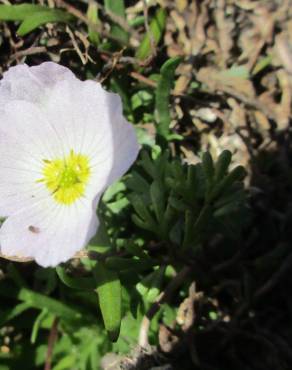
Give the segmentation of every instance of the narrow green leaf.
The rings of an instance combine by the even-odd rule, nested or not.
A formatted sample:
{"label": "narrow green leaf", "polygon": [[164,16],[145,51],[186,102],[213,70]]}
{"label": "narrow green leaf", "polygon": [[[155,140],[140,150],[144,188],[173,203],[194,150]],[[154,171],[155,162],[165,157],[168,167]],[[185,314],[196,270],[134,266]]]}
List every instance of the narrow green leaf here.
{"label": "narrow green leaf", "polygon": [[25,311],[32,307],[32,305],[26,302],[23,302],[16,305],[16,306],[11,309],[8,310],[1,314],[0,321],[0,327],[1,327],[7,322],[13,319],[21,314]]}
{"label": "narrow green leaf", "polygon": [[[168,200],[168,203],[166,207],[166,209],[163,216],[163,222],[164,232],[166,235],[171,228],[172,228],[173,224],[177,217],[177,212],[174,207],[173,208],[169,201]],[[168,199],[170,199],[169,197]]]}
{"label": "narrow green leaf", "polygon": [[129,23],[130,27],[137,27],[142,26],[145,22],[145,17],[143,16],[136,16],[136,17],[130,20],[129,19]]}
{"label": "narrow green leaf", "polygon": [[58,317],[62,318],[69,321],[74,321],[82,319],[82,313],[70,307],[65,304],[54,299],[28,289],[23,288],[18,291],[17,298],[23,301],[35,308],[40,309],[47,309],[51,313]]}
{"label": "narrow green leaf", "polygon": [[114,342],[118,340],[120,330],[121,320],[121,286],[120,281],[117,274],[113,271],[106,269],[104,265],[98,262],[94,270],[97,286],[96,291],[98,295],[99,300],[99,304],[101,311],[105,327],[112,342]]}
{"label": "narrow green leaf", "polygon": [[192,213],[189,211],[186,212],[185,227],[185,236],[183,246],[183,248],[192,247],[196,247],[197,243],[201,240],[204,229],[208,226],[209,222],[209,219],[212,215],[212,207],[206,204],[201,210],[200,213],[195,222],[194,221]]}
{"label": "narrow green leaf", "polygon": [[122,77],[119,78],[113,74],[112,75],[110,81],[110,89],[114,92],[118,93],[119,94],[121,98],[123,103],[123,107],[125,115],[127,115],[131,116],[132,114],[132,110],[128,86],[125,79],[121,78]]}
{"label": "narrow green leaf", "polygon": [[132,218],[133,222],[139,227],[146,230],[151,231],[151,232],[156,233],[156,226],[149,223],[143,220],[135,214],[133,214],[131,218]]}
{"label": "narrow green leaf", "polygon": [[252,71],[252,75],[254,76],[258,73],[260,72],[267,67],[272,63],[273,58],[272,54],[270,54],[264,57],[260,58],[254,67]]}
{"label": "narrow green leaf", "polygon": [[237,210],[241,203],[239,202],[232,202],[234,203],[229,203],[216,210],[214,213],[214,217],[221,217],[232,213]]}
{"label": "narrow green leaf", "polygon": [[155,263],[152,259],[149,258],[141,260],[139,259],[133,259],[118,257],[108,257],[105,262],[105,267],[111,270],[122,271],[133,269],[134,270],[138,269],[139,271],[144,270],[149,268],[153,266]]}
{"label": "narrow green leaf", "polygon": [[144,193],[149,191],[149,185],[148,183],[143,176],[141,176],[138,172],[132,171],[129,178],[126,180],[127,188],[137,193]]}
{"label": "narrow green leaf", "polygon": [[220,155],[216,163],[215,168],[215,181],[217,182],[221,180],[224,176],[226,173],[229,166],[230,165],[232,156],[230,151],[228,150],[224,150]]}
{"label": "narrow green leaf", "polygon": [[[58,361],[58,364],[53,367],[53,370],[63,370],[74,369],[74,367],[76,364],[77,359],[73,353],[70,353],[69,355],[62,358]],[[76,355],[77,357],[77,353],[76,351]]]}
{"label": "narrow green leaf", "polygon": [[[90,1],[88,5],[87,12],[87,16],[89,20],[89,21],[96,25],[98,25],[100,22],[98,16],[98,6],[94,1]],[[93,45],[98,46],[100,42],[100,40],[99,33],[90,26],[88,28],[88,35],[89,39]]]}
{"label": "narrow green leaf", "polygon": [[154,179],[158,177],[159,177],[159,173],[157,173],[157,170],[154,163],[150,158],[149,154],[144,149],[141,153],[141,164],[145,171]]}
{"label": "narrow green leaf", "polygon": [[162,221],[165,210],[165,200],[163,188],[162,184],[158,181],[155,181],[151,184],[150,189],[150,194],[153,207],[158,223]]}
{"label": "narrow green leaf", "polygon": [[163,282],[166,267],[164,266],[163,266],[161,267],[155,271],[155,274],[152,279],[152,283],[150,289],[149,289],[145,298],[147,302],[152,303],[153,303],[158,296],[160,294]]}
{"label": "narrow green leaf", "polygon": [[167,267],[163,266],[152,272],[136,284],[136,289],[146,302],[151,303],[153,303],[159,294],[161,289],[162,284],[166,268]]}
{"label": "narrow green leaf", "polygon": [[66,272],[64,267],[59,265],[56,269],[57,274],[62,282],[69,287],[74,289],[87,290],[93,290],[95,287],[95,283],[93,278],[89,278],[83,277],[76,278],[69,276]]}
{"label": "narrow green leaf", "polygon": [[176,210],[180,212],[186,212],[184,211],[189,210],[190,207],[183,202],[183,201],[178,199],[175,197],[169,197],[168,204],[169,205],[170,205]]}
{"label": "narrow green leaf", "polygon": [[21,4],[19,5],[0,5],[0,20],[7,21],[21,21],[30,16],[36,13],[38,13],[49,9],[48,7],[40,6],[42,5],[26,4]]}
{"label": "narrow green leaf", "polygon": [[146,221],[151,227],[155,227],[156,223],[150,212],[145,204],[145,203],[142,197],[134,193],[129,196],[130,201],[132,204],[136,212],[140,217],[142,219]]}
{"label": "narrow green leaf", "polygon": [[233,65],[232,67],[226,70],[222,70],[224,71],[220,72],[220,75],[226,78],[230,77],[230,78],[234,77],[242,79],[246,79],[246,80],[250,78],[250,74],[248,69],[247,67],[242,65],[238,66],[239,65]]}
{"label": "narrow green leaf", "polygon": [[136,243],[132,241],[129,241],[125,243],[125,248],[131,255],[136,256],[140,258],[146,258],[148,257],[147,253],[143,250],[141,245],[137,245]]}
{"label": "narrow green leaf", "polygon": [[210,196],[210,200],[214,200],[222,193],[227,191],[231,186],[234,182],[243,180],[246,174],[246,171],[243,166],[238,166],[232,170],[223,180],[216,185]]}
{"label": "narrow green leaf", "polygon": [[[155,46],[157,46],[157,45],[161,39],[163,33],[165,28],[166,22],[166,17],[167,15],[165,10],[161,8],[157,10],[157,11],[149,26],[149,32],[151,33]],[[151,53],[151,38],[150,34],[146,33],[144,37],[138,49],[137,48],[136,57],[139,59],[146,59]]]}
{"label": "narrow green leaf", "polygon": [[170,96],[171,90],[174,84],[174,79],[175,71],[177,67],[181,60],[181,57],[174,57],[165,62],[160,71],[161,73],[160,80],[157,87],[156,93],[155,106],[157,121],[157,133],[166,139],[168,139],[170,132],[169,128],[171,120],[169,103],[170,105]]}
{"label": "narrow green leaf", "polygon": [[103,217],[99,216],[99,223],[100,223],[97,234],[91,239],[89,244],[88,247],[90,251],[95,251],[99,253],[104,253],[108,252],[111,248],[111,241],[108,234],[107,229],[107,227],[104,221]]}
{"label": "narrow green leaf", "polygon": [[44,318],[48,315],[48,311],[47,309],[43,309],[37,317],[33,324],[31,336],[30,340],[32,344],[35,344],[36,340],[38,335],[39,329]]}
{"label": "narrow green leaf", "polygon": [[120,25],[116,23],[115,24],[114,16],[115,16],[122,21],[126,21],[126,17],[124,0],[106,0],[104,1],[105,9],[108,13],[113,15],[112,18],[111,34],[118,39],[120,39],[125,43],[127,43],[129,38],[128,32]]}
{"label": "narrow green leaf", "polygon": [[190,246],[190,245],[192,242],[192,238],[193,234],[192,231],[195,222],[194,217],[191,211],[189,210],[188,209],[185,213],[185,226],[183,244],[182,246],[184,250],[185,249]]}
{"label": "narrow green leaf", "polygon": [[61,10],[57,9],[49,9],[48,7],[48,10],[37,12],[25,18],[21,24],[16,33],[20,36],[24,36],[30,32],[36,29],[40,26],[48,23],[55,22],[62,22],[67,23],[71,21],[73,17],[69,14]]}
{"label": "narrow green leaf", "polygon": [[214,165],[212,157],[209,152],[205,152],[203,155],[202,160],[204,171],[206,175],[207,180],[209,184],[212,184],[214,176],[215,171],[214,170]]}

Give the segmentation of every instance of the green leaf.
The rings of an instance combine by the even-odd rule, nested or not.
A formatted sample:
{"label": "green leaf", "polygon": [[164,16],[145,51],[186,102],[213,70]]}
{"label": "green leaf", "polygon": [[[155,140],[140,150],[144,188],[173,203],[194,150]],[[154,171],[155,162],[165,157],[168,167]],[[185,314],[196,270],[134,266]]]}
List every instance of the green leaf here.
{"label": "green leaf", "polygon": [[220,75],[224,76],[225,78],[230,77],[235,77],[245,79],[249,79],[250,77],[248,67],[241,65],[242,66],[234,65],[232,67],[228,69],[221,72]]}
{"label": "green leaf", "polygon": [[184,249],[190,246],[190,245],[193,241],[193,234],[192,232],[195,222],[194,216],[190,210],[187,210],[185,213],[185,228],[184,233],[183,246],[182,246]]}
{"label": "green leaf", "polygon": [[109,236],[107,232],[107,228],[103,218],[99,216],[99,223],[100,223],[97,234],[90,240],[89,247],[88,245],[89,250],[94,250],[101,253],[105,253],[111,249],[111,242]]}
{"label": "green leaf", "polygon": [[75,356],[70,353],[69,355],[62,358],[60,360],[57,365],[53,367],[53,370],[64,370],[73,369],[76,364],[76,360]]}
{"label": "green leaf", "polygon": [[150,224],[148,224],[150,223],[143,220],[135,214],[133,214],[132,217],[133,222],[139,227],[146,230],[150,231],[154,233],[156,233],[156,225]]}
{"label": "green leaf", "polygon": [[142,16],[135,16],[135,18],[131,19],[128,21],[131,28],[132,27],[137,27],[142,26],[145,22],[145,17],[141,15]]}
{"label": "green leaf", "polygon": [[70,321],[74,321],[82,319],[82,313],[74,309],[61,302],[54,299],[28,289],[23,288],[18,291],[17,298],[23,301],[35,308],[40,309],[47,309],[51,313],[56,316],[64,319]]}
{"label": "green leaf", "polygon": [[212,157],[209,152],[205,152],[203,155],[202,160],[203,168],[206,175],[207,180],[210,185],[212,184],[214,176],[214,165]]}
{"label": "green leaf", "polygon": [[209,223],[209,219],[212,215],[212,207],[206,204],[201,210],[200,213],[195,222],[194,223],[194,218],[192,212],[186,210],[185,217],[185,236],[183,244],[183,248],[196,247],[200,241],[203,235],[205,229]]}
{"label": "green leaf", "polygon": [[127,187],[131,190],[132,190],[136,193],[144,193],[149,191],[149,185],[147,181],[145,180],[143,176],[142,176],[137,172],[133,171],[130,176],[126,181]]}
{"label": "green leaf", "polygon": [[38,13],[43,11],[49,9],[49,8],[43,6],[31,4],[21,4],[19,5],[0,5],[0,20],[7,21],[21,21],[30,16],[36,13]]}
{"label": "green leaf", "polygon": [[48,311],[47,309],[43,309],[37,317],[33,324],[31,336],[30,340],[32,344],[35,344],[36,340],[38,335],[39,329],[44,318],[48,315]]}
{"label": "green leaf", "polygon": [[57,9],[51,9],[47,8],[49,9],[43,11],[37,12],[25,18],[21,24],[16,33],[20,36],[24,36],[30,32],[36,29],[40,26],[48,23],[55,22],[62,22],[67,23],[71,21],[73,17],[69,14],[61,10]]}
{"label": "green leaf", "polygon": [[[98,6],[94,1],[90,1],[88,5],[87,14],[88,19],[91,23],[95,25],[99,25],[100,22],[98,16]],[[94,29],[90,26],[88,28],[88,35],[89,39],[93,45],[98,46],[100,42],[100,40],[99,33]]]}
{"label": "green leaf", "polygon": [[232,156],[230,151],[228,150],[224,150],[220,155],[216,163],[215,168],[215,182],[218,182],[223,178],[226,173],[229,166],[230,165]]}
{"label": "green leaf", "polygon": [[74,289],[87,290],[93,290],[95,287],[95,283],[93,278],[89,278],[81,277],[76,278],[69,276],[66,272],[64,267],[59,265],[56,269],[57,274],[62,282],[69,287]]}
{"label": "green leaf", "polygon": [[252,71],[252,74],[253,76],[260,72],[267,67],[272,63],[273,58],[272,54],[270,54],[264,57],[260,58],[259,58],[258,62],[257,62]]}
{"label": "green leaf", "polygon": [[141,245],[139,245],[132,241],[129,241],[125,243],[125,248],[131,255],[136,256],[140,258],[147,258],[148,256],[143,250]]}
{"label": "green leaf", "polygon": [[108,257],[105,262],[105,267],[111,270],[121,271],[130,270],[135,270],[142,271],[147,269],[153,266],[155,263],[152,259],[148,258],[142,259],[143,260],[137,259],[128,259],[120,257]]}
{"label": "green leaf", "polygon": [[102,200],[105,203],[107,203],[114,200],[116,195],[126,190],[126,187],[124,183],[120,181],[116,182],[113,183],[113,184],[109,186],[103,195]]}
{"label": "green leaf", "polygon": [[146,172],[154,179],[159,178],[160,176],[159,172],[158,172],[156,167],[154,163],[150,158],[149,154],[144,149],[141,153],[141,159],[140,163]]}
{"label": "green leaf", "polygon": [[114,202],[108,203],[107,204],[107,208],[114,214],[120,214],[122,212],[123,208],[127,207],[129,204],[129,203],[128,199],[124,197]]}
{"label": "green leaf", "polygon": [[166,268],[167,267],[163,266],[148,275],[143,279],[136,285],[136,289],[147,303],[153,303],[159,294],[160,292]]}
{"label": "green leaf", "polygon": [[[165,10],[161,8],[157,10],[157,11],[149,26],[149,31],[152,35],[155,46],[158,44],[161,38],[165,28],[166,22],[166,17],[167,15]],[[144,37],[138,49],[137,48],[136,57],[139,59],[146,59],[151,53],[151,38],[150,34],[147,33]]]}
{"label": "green leaf", "polygon": [[222,181],[217,184],[214,188],[214,189],[210,195],[210,200],[213,200],[217,198],[220,194],[225,192],[230,189],[231,186],[237,181],[242,181],[246,174],[246,171],[243,166],[238,166],[232,170],[229,174],[222,179]]}
{"label": "green leaf", "polygon": [[156,217],[159,223],[163,218],[163,217],[165,210],[165,200],[163,188],[162,184],[158,181],[154,181],[151,186],[150,189],[150,194],[153,207]]}
{"label": "green leaf", "polygon": [[110,87],[112,91],[118,93],[122,99],[124,112],[126,115],[131,116],[132,114],[132,110],[131,103],[129,95],[129,89],[125,79],[121,78],[122,77],[119,78],[113,74],[112,75],[110,81]]}
{"label": "green leaf", "polygon": [[[126,23],[126,17],[124,0],[104,0],[105,10],[114,16],[115,16],[119,19],[124,20]],[[111,34],[118,39],[121,39],[124,43],[128,43],[129,36],[128,32],[120,25],[116,23],[114,23],[111,27]],[[111,20],[114,22],[114,19]]]}
{"label": "green leaf", "polygon": [[167,139],[170,134],[169,128],[171,120],[169,103],[170,105],[170,96],[171,90],[174,84],[174,79],[175,71],[178,65],[181,61],[181,57],[175,57],[170,59],[164,63],[160,70],[161,74],[160,80],[157,87],[156,94],[155,106],[157,119],[157,133]]}
{"label": "green leaf", "polygon": [[150,105],[153,101],[153,94],[146,90],[139,90],[138,92],[134,93],[131,97],[131,101],[132,109],[135,110],[138,108],[142,107],[146,107]]}
{"label": "green leaf", "polygon": [[136,134],[137,136],[138,142],[141,146],[145,146],[154,147],[155,143],[155,139],[154,136],[150,135],[149,132],[141,127],[135,127]]}
{"label": "green leaf", "polygon": [[0,327],[1,327],[7,322],[13,319],[24,312],[25,311],[32,307],[32,305],[28,303],[24,302],[17,304],[16,306],[11,309],[8,310],[3,313],[1,313],[0,322]]}
{"label": "green leaf", "polygon": [[101,311],[105,327],[108,333],[110,339],[114,342],[118,339],[120,330],[121,320],[121,286],[120,281],[117,274],[113,271],[107,269],[102,263],[98,263],[95,267],[94,272],[96,280],[97,286],[96,291],[98,295],[99,300],[99,304]]}
{"label": "green leaf", "polygon": [[145,203],[142,197],[136,194],[132,194],[130,195],[129,196],[130,202],[131,202],[136,212],[142,220],[146,221],[149,225],[150,228],[154,228],[155,230],[156,223],[150,212],[145,204]]}

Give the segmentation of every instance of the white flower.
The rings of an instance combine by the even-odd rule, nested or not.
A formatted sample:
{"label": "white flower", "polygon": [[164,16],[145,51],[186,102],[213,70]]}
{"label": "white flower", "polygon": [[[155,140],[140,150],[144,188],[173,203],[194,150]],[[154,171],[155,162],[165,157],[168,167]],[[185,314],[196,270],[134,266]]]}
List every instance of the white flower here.
{"label": "white flower", "polygon": [[0,250],[3,255],[10,256],[15,255],[34,258],[41,266],[54,266],[67,260],[84,247],[97,231],[98,223],[96,209],[99,199],[106,187],[124,174],[137,157],[139,149],[134,129],[123,117],[121,100],[118,95],[106,92],[99,83],[90,80],[82,82],[68,69],[50,61],[37,66],[18,65],[9,69],[0,82],[0,216],[6,218],[0,229]]}

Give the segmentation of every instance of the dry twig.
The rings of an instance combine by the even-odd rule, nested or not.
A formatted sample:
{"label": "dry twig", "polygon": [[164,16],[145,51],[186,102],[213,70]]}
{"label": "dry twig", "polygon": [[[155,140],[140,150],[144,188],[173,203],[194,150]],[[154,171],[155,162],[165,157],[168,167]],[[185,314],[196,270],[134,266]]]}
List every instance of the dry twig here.
{"label": "dry twig", "polygon": [[44,370],[51,370],[51,366],[53,349],[55,343],[57,339],[58,331],[58,318],[55,318],[52,325],[50,332],[48,341],[48,345]]}

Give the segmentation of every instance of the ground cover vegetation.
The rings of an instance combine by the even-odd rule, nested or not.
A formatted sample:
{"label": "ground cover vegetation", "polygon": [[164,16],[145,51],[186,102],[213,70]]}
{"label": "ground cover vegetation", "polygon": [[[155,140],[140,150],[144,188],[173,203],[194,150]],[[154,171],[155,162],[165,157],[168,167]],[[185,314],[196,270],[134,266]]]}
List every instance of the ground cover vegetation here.
{"label": "ground cover vegetation", "polygon": [[53,61],[68,67],[82,80],[91,79],[100,82],[107,90],[118,93],[122,99],[125,118],[134,125],[141,147],[138,159],[124,177],[106,191],[97,210],[102,225],[86,251],[70,261],[55,268],[43,268],[32,262],[0,260],[0,370],[25,369],[65,370],[128,369],[279,370],[291,369],[292,361],[292,254],[291,250],[292,224],[291,104],[292,94],[292,0],[126,0],[74,1],[64,0],[13,1],[1,0],[0,5],[0,75],[15,64],[37,65],[45,61]]}

